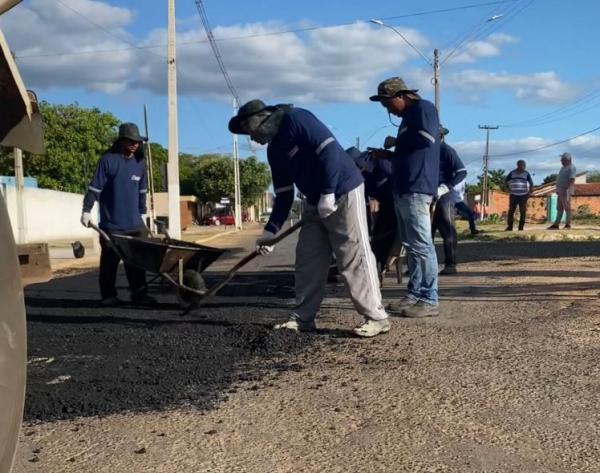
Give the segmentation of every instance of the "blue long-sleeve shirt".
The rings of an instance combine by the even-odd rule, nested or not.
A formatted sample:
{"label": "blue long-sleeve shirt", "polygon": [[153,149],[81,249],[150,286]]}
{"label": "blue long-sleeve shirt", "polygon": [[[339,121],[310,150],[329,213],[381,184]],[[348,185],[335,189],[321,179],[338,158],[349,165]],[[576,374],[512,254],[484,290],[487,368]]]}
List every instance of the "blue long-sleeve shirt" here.
{"label": "blue long-sleeve shirt", "polygon": [[267,151],[268,160],[271,170],[275,196],[272,213],[265,229],[274,233],[278,232],[288,215],[294,198],[294,185],[305,196],[308,204],[317,205],[322,194],[335,194],[336,199],[359,186],[363,181],[360,172],[350,157],[344,150],[328,128],[309,111],[301,108],[291,108],[284,116],[278,132],[269,145]]}
{"label": "blue long-sleeve shirt", "polygon": [[139,216],[146,213],[147,177],[144,161],[134,158],[127,158],[121,154],[113,153],[106,153],[101,158],[84,199],[83,212],[90,212],[95,202],[99,200],[100,218],[99,227],[109,230],[125,231],[137,229],[144,224]]}
{"label": "blue long-sleeve shirt", "polygon": [[399,194],[419,193],[431,195],[436,195],[439,182],[440,141],[439,134],[440,125],[437,111],[432,103],[424,99],[420,99],[411,104],[406,111],[399,128],[394,151],[391,158],[394,176],[394,191]]}
{"label": "blue long-sleeve shirt", "polygon": [[465,179],[467,175],[466,168],[454,148],[442,141],[440,145],[440,174],[439,183],[447,185],[449,189],[451,189]]}

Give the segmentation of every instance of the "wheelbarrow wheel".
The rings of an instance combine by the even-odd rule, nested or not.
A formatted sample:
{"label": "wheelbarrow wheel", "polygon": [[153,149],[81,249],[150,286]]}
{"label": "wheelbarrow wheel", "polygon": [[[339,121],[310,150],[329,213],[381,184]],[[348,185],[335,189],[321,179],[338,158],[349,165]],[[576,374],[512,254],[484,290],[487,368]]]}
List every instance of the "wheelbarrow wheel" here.
{"label": "wheelbarrow wheel", "polygon": [[[177,296],[180,306],[184,309],[193,309],[199,306],[200,299],[202,301],[202,296],[187,290],[181,287],[177,287]],[[191,269],[186,269],[183,274],[183,284],[186,286],[196,290],[202,291],[206,290],[206,285],[204,280],[200,273]]]}

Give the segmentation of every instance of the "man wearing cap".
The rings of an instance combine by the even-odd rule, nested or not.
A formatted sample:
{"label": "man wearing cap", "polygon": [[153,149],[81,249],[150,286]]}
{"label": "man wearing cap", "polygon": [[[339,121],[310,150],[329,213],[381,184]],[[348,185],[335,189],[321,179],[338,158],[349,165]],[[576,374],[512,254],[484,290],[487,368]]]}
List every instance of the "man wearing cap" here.
{"label": "man wearing cap", "polygon": [[364,323],[353,330],[358,336],[371,337],[391,330],[388,316],[383,307],[379,287],[375,259],[370,248],[362,177],[357,167],[326,126],[309,111],[289,105],[266,106],[261,100],[253,100],[240,107],[237,115],[230,120],[229,129],[232,133],[249,135],[256,143],[268,144],[267,155],[272,175],[275,198],[270,218],[257,242],[258,251],[266,255],[274,250],[269,242],[279,232],[287,217],[294,199],[294,185],[307,199],[302,219],[305,223],[301,229],[296,249],[295,270],[296,307],[286,322],[276,325],[275,329],[287,329],[299,331],[315,331],[315,318],[325,294],[327,275],[332,253],[336,256],[339,271],[347,286],[356,310],[364,317]]}
{"label": "man wearing cap", "polygon": [[394,197],[399,226],[399,232],[403,245],[407,250],[409,275],[408,294],[398,303],[389,304],[387,309],[389,313],[411,317],[426,317],[439,315],[438,302],[438,273],[437,258],[431,235],[430,206],[438,191],[440,155],[440,125],[436,108],[432,103],[421,98],[415,89],[409,89],[401,78],[393,77],[379,83],[377,95],[372,96],[369,100],[380,102],[386,109],[388,113],[402,118],[395,144],[394,151],[382,150],[374,152],[374,156],[380,159],[390,159],[392,163],[394,182]]}
{"label": "man wearing cap", "polygon": [[444,275],[452,275],[457,273],[456,264],[457,236],[454,220],[455,212],[455,201],[453,195],[450,191],[458,184],[466,179],[467,172],[465,167],[454,148],[447,144],[444,138],[450,131],[443,126],[440,130],[440,177],[437,200],[432,221],[432,238],[438,229],[443,239],[444,257],[445,255],[444,267],[439,274]]}
{"label": "man wearing cap", "polygon": [[[99,202],[100,219],[99,227],[108,234],[117,233],[138,237],[147,236],[148,232],[145,225],[147,180],[143,151],[141,145],[147,138],[140,136],[138,128],[134,123],[125,123],[119,126],[118,138],[111,147],[100,159],[84,199],[81,223],[87,228],[93,221],[91,212],[95,202]],[[120,256],[100,237],[101,249],[99,277],[102,306],[117,306],[120,302],[115,285]],[[131,301],[137,304],[151,304],[157,302],[147,292],[145,270],[126,264],[125,269],[131,292]]]}
{"label": "man wearing cap", "polygon": [[555,222],[547,229],[559,229],[559,225],[563,215],[563,212],[566,212],[566,219],[564,228],[567,229],[571,228],[571,196],[573,195],[575,187],[576,169],[572,162],[572,157],[570,153],[565,152],[560,156],[562,166],[558,174],[556,182],[556,191],[558,198],[558,203],[557,216]]}

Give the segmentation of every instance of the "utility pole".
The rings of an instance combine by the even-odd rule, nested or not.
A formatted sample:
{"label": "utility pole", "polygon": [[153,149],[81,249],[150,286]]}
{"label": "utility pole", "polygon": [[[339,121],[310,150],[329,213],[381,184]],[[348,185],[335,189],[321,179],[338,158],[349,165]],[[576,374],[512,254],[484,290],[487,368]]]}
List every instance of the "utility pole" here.
{"label": "utility pole", "polygon": [[25,218],[24,187],[24,174],[22,160],[22,149],[14,147],[14,155],[15,183],[17,210],[17,223],[18,233],[17,242],[21,244],[27,243],[27,230]]}
{"label": "utility pole", "polygon": [[180,198],[179,171],[178,133],[177,114],[177,89],[176,66],[176,37],[175,0],[168,0],[168,36],[167,55],[168,77],[168,177],[168,202],[169,232],[170,236],[176,239],[181,239]]}
{"label": "utility pole", "polygon": [[499,128],[498,126],[478,125],[479,129],[486,129],[486,146],[485,153],[483,157],[483,172],[482,195],[482,210],[480,216],[480,220],[483,220],[485,208],[489,209],[489,181],[488,176],[489,152],[489,148],[490,130],[494,130]]}
{"label": "utility pole", "polygon": [[438,112],[438,117],[440,114],[440,89],[439,70],[440,66],[439,59],[439,50],[434,48],[433,71],[433,82],[434,88],[435,106]]}
{"label": "utility pole", "polygon": [[[239,151],[238,134],[232,134],[233,138],[233,151],[234,173],[234,212],[235,226],[238,230],[242,228],[242,214],[241,197],[240,184],[239,161]],[[237,115],[238,105],[238,101],[234,97],[233,102],[233,116]]]}
{"label": "utility pole", "polygon": [[356,148],[360,150],[360,138],[358,135],[356,138]]}

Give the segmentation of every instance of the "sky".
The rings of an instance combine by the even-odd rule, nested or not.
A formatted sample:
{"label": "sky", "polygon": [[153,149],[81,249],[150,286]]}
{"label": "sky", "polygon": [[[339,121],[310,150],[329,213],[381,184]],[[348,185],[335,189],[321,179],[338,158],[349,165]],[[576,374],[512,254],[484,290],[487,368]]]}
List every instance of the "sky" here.
{"label": "sky", "polygon": [[[525,159],[536,184],[560,168],[559,155],[566,151],[572,153],[578,172],[600,170],[600,130],[583,134],[600,127],[600,67],[594,52],[600,41],[597,19],[600,15],[600,1],[572,0],[566,8],[564,0],[422,0],[418,2],[383,0],[305,0],[298,2],[279,0],[203,0],[204,8],[224,65],[242,103],[258,97],[268,103],[289,103],[311,110],[326,124],[345,148],[354,145],[380,147],[386,135],[396,135],[399,118],[389,117],[381,105],[368,101],[382,79],[399,75],[426,99],[433,101],[432,71],[433,49],[440,50],[440,115],[442,124],[451,130],[446,141],[455,148],[468,168],[470,183],[481,173],[486,134],[478,125],[501,126],[490,132],[490,168],[512,170],[517,159]],[[143,106],[147,104],[150,139],[167,146],[167,79],[166,56],[167,0],[25,0],[0,18],[0,26],[13,52],[27,88],[37,91],[38,99],[55,104],[77,103],[84,107],[95,107],[143,127]],[[179,151],[195,154],[232,152],[232,138],[226,126],[233,112],[233,98],[210,47],[195,0],[176,0]],[[264,161],[264,149],[252,149],[241,139],[241,157],[257,154]],[[368,21],[376,18],[396,30]]]}

